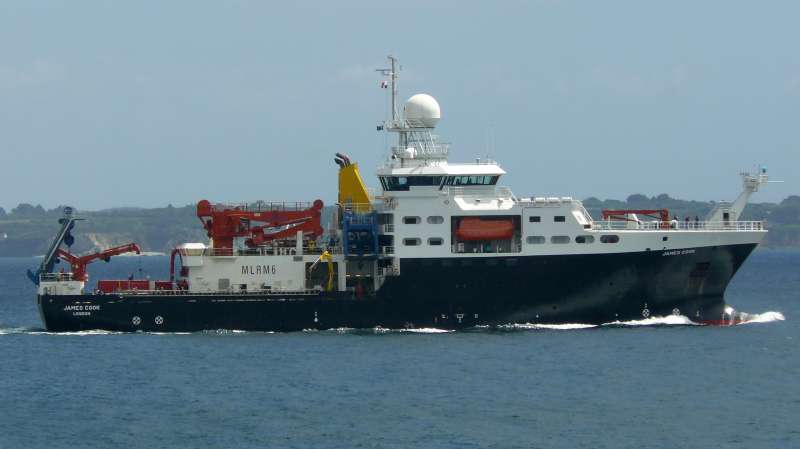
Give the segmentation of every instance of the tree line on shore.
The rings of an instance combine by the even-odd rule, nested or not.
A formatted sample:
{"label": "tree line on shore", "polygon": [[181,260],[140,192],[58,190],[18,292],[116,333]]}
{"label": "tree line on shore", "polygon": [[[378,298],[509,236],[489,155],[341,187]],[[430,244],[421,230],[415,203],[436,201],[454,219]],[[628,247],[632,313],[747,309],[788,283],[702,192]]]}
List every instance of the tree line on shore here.
{"label": "tree line on shore", "polygon": [[[79,223],[74,232],[76,241],[71,251],[79,253],[130,242],[137,242],[145,251],[168,252],[176,245],[183,242],[198,241],[205,242],[207,238],[196,215],[196,209],[194,205],[176,207],[170,205],[160,208],[115,208],[97,211],[78,211],[77,215],[87,220]],[[41,255],[45,252],[58,228],[57,219],[63,215],[63,206],[47,209],[39,205],[23,203],[8,211],[0,207],[0,257]],[[800,196],[792,195],[778,203],[749,203],[742,215],[741,220],[765,220],[770,231],[762,245],[769,247],[800,247]],[[585,207],[595,219],[600,219],[602,209],[668,209],[671,216],[677,216],[679,220],[698,217],[703,220],[716,204],[712,202],[696,201],[676,199],[664,194],[651,197],[635,193],[623,200],[588,198],[583,201]],[[329,220],[332,213],[332,207],[327,207],[322,220]]]}

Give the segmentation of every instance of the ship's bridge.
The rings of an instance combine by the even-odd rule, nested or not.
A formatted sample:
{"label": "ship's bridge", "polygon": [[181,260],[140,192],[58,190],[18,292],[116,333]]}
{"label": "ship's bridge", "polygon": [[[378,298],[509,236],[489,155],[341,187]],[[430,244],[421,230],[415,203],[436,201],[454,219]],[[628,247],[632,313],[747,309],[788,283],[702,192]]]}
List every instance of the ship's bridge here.
{"label": "ship's bridge", "polygon": [[495,186],[502,175],[506,173],[495,161],[478,159],[473,163],[450,164],[444,161],[434,164],[421,165],[401,163],[394,164],[380,168],[376,173],[384,191],[407,191],[414,187],[432,187],[438,189],[448,187]]}

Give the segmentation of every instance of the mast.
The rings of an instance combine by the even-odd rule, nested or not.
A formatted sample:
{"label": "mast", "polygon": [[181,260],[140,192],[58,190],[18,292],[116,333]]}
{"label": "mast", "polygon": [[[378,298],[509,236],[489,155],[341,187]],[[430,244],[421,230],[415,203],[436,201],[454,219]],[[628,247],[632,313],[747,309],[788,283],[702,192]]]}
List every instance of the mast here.
{"label": "mast", "polygon": [[390,55],[388,57],[391,63],[390,75],[391,91],[391,99],[392,117],[392,121],[396,121],[396,108],[397,86],[397,75],[396,66],[397,60],[394,56]]}
{"label": "mast", "polygon": [[396,103],[397,95],[397,58],[392,55],[387,56],[390,62],[390,67],[385,69],[377,69],[375,70],[385,76],[388,76],[391,90],[391,120],[390,127],[394,127],[397,117]]}
{"label": "mast", "polygon": [[434,98],[426,94],[418,94],[410,98],[405,107],[412,104],[415,109],[414,120],[409,122],[406,109],[401,115],[398,110],[397,98],[398,92],[398,73],[401,68],[398,63],[398,59],[392,55],[386,56],[390,63],[388,68],[376,69],[376,71],[389,78],[390,86],[382,85],[391,88],[391,120],[384,121],[382,125],[378,126],[378,131],[383,131],[397,133],[398,137],[397,145],[391,148],[392,159],[398,159],[401,164],[410,159],[433,160],[441,160],[446,159],[448,150],[446,144],[438,142],[438,137],[431,133],[440,116],[439,106]]}

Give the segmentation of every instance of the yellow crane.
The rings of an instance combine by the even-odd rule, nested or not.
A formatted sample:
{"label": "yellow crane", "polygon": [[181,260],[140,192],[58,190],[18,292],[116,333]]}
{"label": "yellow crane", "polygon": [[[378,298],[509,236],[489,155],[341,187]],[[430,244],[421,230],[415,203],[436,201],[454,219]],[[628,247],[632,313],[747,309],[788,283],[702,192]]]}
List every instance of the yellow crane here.
{"label": "yellow crane", "polygon": [[308,269],[308,273],[311,274],[318,264],[323,261],[326,261],[328,266],[328,279],[325,291],[333,291],[334,283],[334,276],[333,257],[329,251],[325,250],[320,256]]}

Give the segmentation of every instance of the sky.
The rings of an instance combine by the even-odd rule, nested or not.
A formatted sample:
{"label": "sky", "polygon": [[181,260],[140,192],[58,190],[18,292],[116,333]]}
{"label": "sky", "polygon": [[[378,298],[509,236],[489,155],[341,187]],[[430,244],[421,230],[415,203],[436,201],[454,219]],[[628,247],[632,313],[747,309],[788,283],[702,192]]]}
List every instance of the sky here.
{"label": "sky", "polygon": [[399,84],[401,101],[420,91],[436,96],[443,113],[436,133],[451,144],[451,163],[489,155],[509,172],[501,181],[519,196],[567,196],[623,199],[633,193],[702,200],[733,199],[741,189],[738,173],[764,163],[777,183],[765,186],[752,201],[776,201],[800,192],[797,173],[800,166],[800,1],[492,1],[373,1],[299,2],[237,1],[50,1],[6,0],[0,3],[0,207],[9,210],[22,201],[50,208],[66,203],[83,210],[192,204],[203,198],[215,201],[289,201],[337,198],[335,152],[345,152],[358,162],[369,185],[378,187],[373,171],[386,157],[390,137],[375,128],[387,115],[387,96],[374,69],[386,67],[388,54],[397,55],[403,68]]}

